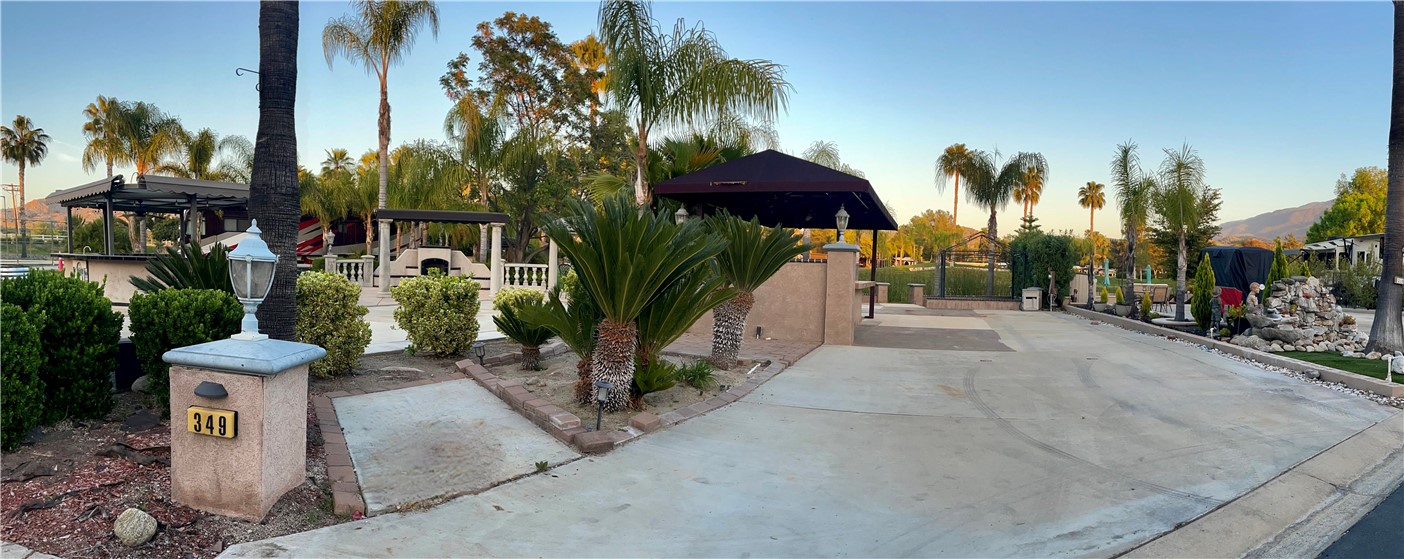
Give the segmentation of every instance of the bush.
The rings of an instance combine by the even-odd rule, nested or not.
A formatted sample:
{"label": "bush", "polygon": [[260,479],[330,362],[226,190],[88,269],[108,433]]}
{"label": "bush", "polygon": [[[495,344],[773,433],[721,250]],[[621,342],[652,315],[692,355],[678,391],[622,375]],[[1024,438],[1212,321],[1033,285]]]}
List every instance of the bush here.
{"label": "bush", "polygon": [[718,382],[713,373],[714,369],[711,364],[704,360],[697,360],[677,368],[676,375],[677,379],[701,391],[708,390],[717,386]]}
{"label": "bush", "polygon": [[103,285],[65,275],[56,271],[31,271],[28,276],[0,281],[0,300],[19,306],[35,324],[41,340],[49,340],[42,347],[43,362],[39,375],[45,387],[45,423],[71,417],[83,419],[104,417],[113,406],[111,374],[115,367],[123,316],[111,309],[111,302],[103,294]]}
{"label": "bush", "polygon": [[327,352],[326,356],[310,365],[310,373],[316,377],[327,378],[344,373],[354,367],[370,342],[371,334],[369,325],[363,318],[369,311],[358,304],[361,287],[340,275],[318,271],[299,274],[296,283],[297,308],[295,334],[298,341],[323,347]]}
{"label": "bush", "polygon": [[1152,300],[1148,291],[1143,293],[1140,303],[1140,315],[1144,318],[1149,318],[1152,313]]}
{"label": "bush", "polygon": [[1382,273],[1382,266],[1378,263],[1366,263],[1362,262],[1343,267],[1336,276],[1339,283],[1338,291],[1339,295],[1338,302],[1344,306],[1372,309],[1376,307],[1378,296],[1376,281]]}
{"label": "bush", "polygon": [[39,424],[44,415],[44,385],[38,375],[43,362],[38,328],[20,307],[3,302],[0,306],[0,383],[3,387],[3,399],[0,403],[0,448],[11,450],[17,447],[29,431]]}
{"label": "bush", "polygon": [[1102,304],[1107,304],[1108,300],[1108,292],[1105,286],[1100,286],[1098,293],[1098,301]]}
{"label": "bush", "polygon": [[1052,235],[1033,230],[1018,234],[1010,244],[1011,268],[1013,279],[1012,291],[1016,292],[1029,287],[1037,287],[1047,290],[1049,282],[1049,272],[1053,273],[1054,284],[1059,298],[1071,295],[1070,287],[1076,256],[1072,238],[1065,235]]}
{"label": "bush", "polygon": [[1115,300],[1116,304],[1121,305],[1128,305],[1132,303],[1125,298],[1122,288],[1118,286],[1115,293],[1116,298]]}
{"label": "bush", "polygon": [[407,279],[391,289],[392,296],[399,305],[393,314],[398,326],[407,333],[409,340],[416,350],[443,355],[463,354],[476,340],[480,328],[476,316],[479,310],[479,284],[474,280],[460,276],[446,276],[436,273]]}
{"label": "bush", "polygon": [[1208,333],[1212,319],[1212,309],[1211,302],[1214,296],[1213,292],[1215,287],[1215,276],[1207,253],[1204,253],[1201,264],[1197,268],[1193,281],[1193,295],[1191,303],[1191,313],[1199,328]]}
{"label": "bush", "polygon": [[164,252],[149,260],[146,267],[151,276],[144,278],[133,277],[129,280],[132,285],[145,292],[153,292],[165,289],[212,289],[233,293],[229,272],[227,254],[225,246],[216,244],[207,254],[196,244],[187,244],[180,247],[166,247]]}
{"label": "bush", "polygon": [[149,405],[154,409],[169,413],[169,365],[162,360],[162,355],[171,349],[223,339],[240,331],[243,313],[242,306],[233,295],[220,290],[200,289],[164,289],[150,294],[137,293],[132,297],[128,313],[131,321],[132,341],[147,379]]}
{"label": "bush", "polygon": [[508,305],[499,307],[493,320],[499,332],[522,346],[522,359],[520,365],[522,370],[540,370],[540,346],[546,343],[553,335],[552,331],[545,326],[532,323],[523,319],[518,315],[546,311],[546,303],[529,299],[522,299],[518,306]]}
{"label": "bush", "polygon": [[508,287],[499,290],[493,297],[494,308],[500,310],[504,308],[520,309],[524,305],[530,303],[538,303],[544,301],[544,293],[537,290],[522,288]]}

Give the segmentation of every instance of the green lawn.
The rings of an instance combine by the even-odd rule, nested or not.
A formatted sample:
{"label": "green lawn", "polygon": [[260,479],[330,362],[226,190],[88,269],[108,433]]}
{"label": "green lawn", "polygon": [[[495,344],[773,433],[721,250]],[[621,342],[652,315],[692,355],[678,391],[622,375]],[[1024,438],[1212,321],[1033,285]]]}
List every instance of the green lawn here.
{"label": "green lawn", "polygon": [[[1387,361],[1343,357],[1340,353],[1328,352],[1281,352],[1280,355],[1374,378],[1384,380],[1387,366]],[[1404,384],[1404,375],[1395,375],[1392,382]]]}

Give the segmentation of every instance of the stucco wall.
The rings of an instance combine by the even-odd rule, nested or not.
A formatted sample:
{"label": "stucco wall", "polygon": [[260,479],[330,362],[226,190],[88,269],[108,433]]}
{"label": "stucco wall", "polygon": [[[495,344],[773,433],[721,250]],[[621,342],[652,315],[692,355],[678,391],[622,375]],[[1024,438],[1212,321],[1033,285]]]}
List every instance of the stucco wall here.
{"label": "stucco wall", "polygon": [[[822,342],[824,338],[824,304],[826,277],[826,264],[793,262],[787,264],[755,292],[756,302],[747,319],[743,340],[754,338],[755,327],[763,327],[763,337],[789,341],[809,341]],[[710,334],[713,326],[713,313],[709,312],[690,328],[689,332]]]}

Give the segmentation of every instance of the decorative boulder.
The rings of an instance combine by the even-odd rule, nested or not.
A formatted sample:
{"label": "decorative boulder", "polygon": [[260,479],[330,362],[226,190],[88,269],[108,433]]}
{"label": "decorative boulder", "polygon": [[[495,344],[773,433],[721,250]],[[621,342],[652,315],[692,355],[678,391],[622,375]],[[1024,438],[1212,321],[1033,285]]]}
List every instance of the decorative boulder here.
{"label": "decorative boulder", "polygon": [[125,545],[129,547],[136,547],[149,541],[155,534],[158,524],[154,518],[145,512],[135,508],[128,508],[115,519],[113,527],[114,535]]}

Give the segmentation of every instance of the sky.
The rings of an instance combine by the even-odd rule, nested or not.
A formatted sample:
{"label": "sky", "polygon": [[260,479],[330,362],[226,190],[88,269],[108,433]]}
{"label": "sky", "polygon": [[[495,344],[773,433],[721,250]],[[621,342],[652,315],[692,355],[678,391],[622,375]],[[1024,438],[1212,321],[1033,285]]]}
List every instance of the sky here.
{"label": "sky", "polygon": [[[653,15],[668,29],[679,18],[706,25],[732,57],[768,59],[783,65],[792,90],[788,107],[776,123],[782,150],[796,155],[817,139],[836,143],[845,162],[863,171],[902,224],[924,209],[953,209],[952,184],[938,191],[933,162],[952,143],[1001,152],[1038,151],[1049,160],[1050,178],[1035,213],[1044,229],[1086,231],[1089,214],[1077,204],[1077,189],[1090,181],[1109,183],[1109,166],[1116,144],[1134,139],[1145,168],[1157,168],[1166,150],[1190,143],[1206,161],[1209,184],[1222,190],[1224,221],[1331,198],[1336,177],[1363,165],[1386,166],[1390,96],[1392,8],[1389,3],[1036,3],[659,2]],[[72,2],[46,3],[0,2],[0,121],[26,115],[53,137],[48,159],[25,174],[30,199],[100,178],[81,169],[83,108],[100,95],[155,103],[187,126],[253,138],[258,124],[256,78],[234,69],[258,67],[257,2]],[[403,64],[389,73],[393,146],[420,138],[442,139],[442,123],[449,104],[437,82],[450,59],[469,48],[474,26],[510,10],[542,17],[566,43],[595,31],[597,2],[441,2],[438,38],[425,32]],[[300,12],[297,136],[301,163],[315,170],[329,148],[344,147],[357,155],[376,145],[377,87],[373,77],[341,58],[329,69],[319,40],[326,21],[349,12],[346,2],[302,2]],[[966,203],[962,192],[959,224],[982,228],[989,212]],[[1096,219],[1096,230],[1118,237],[1111,195]],[[1021,209],[1011,205],[998,216],[1003,231],[1016,227]],[[0,165],[0,182],[15,182],[16,166]]]}

